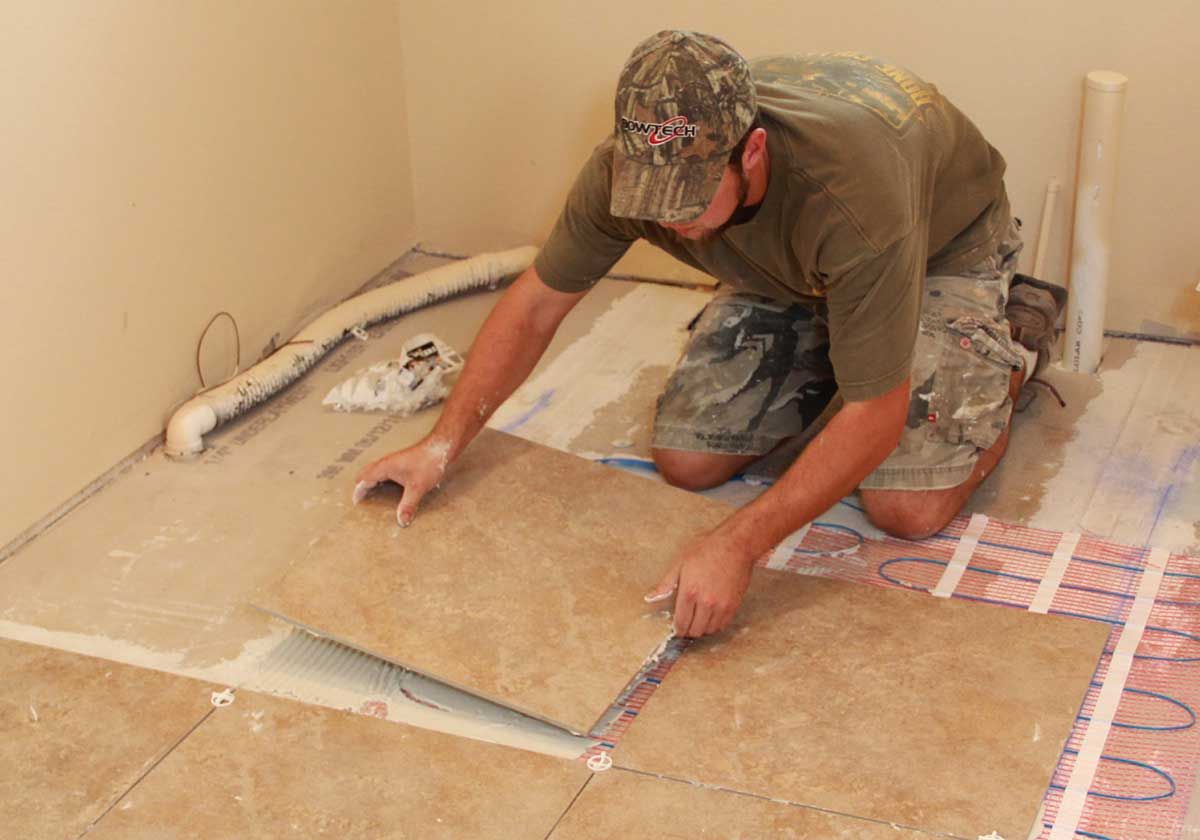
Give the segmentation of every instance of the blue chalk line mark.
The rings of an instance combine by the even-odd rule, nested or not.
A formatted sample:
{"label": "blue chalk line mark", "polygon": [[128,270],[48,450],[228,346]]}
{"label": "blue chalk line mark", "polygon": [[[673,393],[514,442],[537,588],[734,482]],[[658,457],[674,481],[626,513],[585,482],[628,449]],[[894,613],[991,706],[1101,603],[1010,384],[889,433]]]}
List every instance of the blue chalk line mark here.
{"label": "blue chalk line mark", "polygon": [[556,389],[549,389],[541,394],[530,408],[522,415],[500,428],[502,432],[510,433],[518,429],[550,405],[556,392]]}

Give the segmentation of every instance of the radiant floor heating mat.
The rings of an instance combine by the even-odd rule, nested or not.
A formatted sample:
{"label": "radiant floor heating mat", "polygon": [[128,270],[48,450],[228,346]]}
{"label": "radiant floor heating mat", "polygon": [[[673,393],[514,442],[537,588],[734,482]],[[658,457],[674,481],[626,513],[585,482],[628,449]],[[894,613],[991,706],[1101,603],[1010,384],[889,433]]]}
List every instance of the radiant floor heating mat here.
{"label": "radiant floor heating mat", "polygon": [[[1194,678],[1200,658],[1200,558],[1120,545],[1085,536],[960,517],[939,535],[921,542],[863,536],[867,529],[854,503],[847,500],[763,563],[801,574],[932,593],[958,558],[962,569],[950,598],[1070,617],[1107,628],[1109,638],[1044,798],[1043,826],[1036,840],[1050,840],[1065,796],[1073,804],[1057,835],[1109,840],[1174,840],[1181,837],[1200,764],[1200,733],[1194,710],[1200,702],[1200,682]],[[607,717],[610,723],[594,753],[610,751],[623,740],[687,646],[676,641],[615,704]],[[1102,740],[1099,752],[1089,748],[1081,774],[1076,771],[1089,729],[1094,726],[1092,741]],[[1110,680],[1115,652],[1124,662],[1117,672],[1121,685]],[[975,545],[964,562],[961,548],[965,534]],[[1118,650],[1132,620],[1124,649]],[[1107,700],[1116,694],[1115,709]]]}

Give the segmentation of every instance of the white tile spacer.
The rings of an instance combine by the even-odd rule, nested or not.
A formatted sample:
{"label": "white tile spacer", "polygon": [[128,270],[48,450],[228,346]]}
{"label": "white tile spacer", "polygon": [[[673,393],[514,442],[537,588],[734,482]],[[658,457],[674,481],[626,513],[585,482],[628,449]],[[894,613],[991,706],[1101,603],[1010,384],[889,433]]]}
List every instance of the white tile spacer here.
{"label": "white tile spacer", "polygon": [[370,338],[369,334],[363,326],[359,325],[351,328],[350,333],[356,338],[362,341],[366,341]]}
{"label": "white tile spacer", "polygon": [[612,767],[613,763],[611,756],[607,752],[603,752],[590,757],[587,762],[588,768],[595,772],[603,772],[608,770]]}
{"label": "white tile spacer", "polygon": [[994,831],[986,835],[982,835],[978,836],[978,840],[1005,840],[999,833]]}
{"label": "white tile spacer", "polygon": [[234,702],[235,696],[232,689],[227,688],[219,692],[213,692],[211,696],[212,705],[219,708],[229,706]]}

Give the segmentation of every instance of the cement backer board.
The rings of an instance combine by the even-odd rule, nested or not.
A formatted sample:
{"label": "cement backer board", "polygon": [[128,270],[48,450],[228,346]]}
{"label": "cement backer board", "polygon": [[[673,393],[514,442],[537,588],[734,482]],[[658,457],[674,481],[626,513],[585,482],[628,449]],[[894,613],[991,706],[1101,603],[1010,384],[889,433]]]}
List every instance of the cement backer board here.
{"label": "cement backer board", "polygon": [[402,532],[393,516],[399,493],[393,488],[378,490],[327,532],[256,602],[263,607],[363,649],[582,733],[588,731],[669,633],[669,620],[660,605],[647,605],[642,598],[683,543],[730,514],[727,506],[498,432],[485,430],[451,469],[440,491],[428,496],[413,524]]}
{"label": "cement backer board", "polygon": [[607,840],[623,836],[643,840],[687,840],[706,838],[713,840],[797,840],[804,837],[825,840],[931,840],[931,835],[881,823],[819,811],[815,809],[618,770],[595,775],[547,840]]}
{"label": "cement backer board", "polygon": [[76,838],[213,708],[210,697],[215,687],[193,680],[29,644],[0,639],[0,767],[0,835],[29,840]]}
{"label": "cement backer board", "polygon": [[746,604],[731,631],[692,647],[658,688],[613,755],[618,766],[699,782],[888,822],[972,838],[995,831],[1006,838],[1024,838],[1035,821],[1039,806],[1107,638],[1107,629],[1097,623],[937,598],[928,595],[757,569]]}
{"label": "cement backer board", "polygon": [[582,764],[431,732],[368,717],[320,708],[242,691],[231,705],[217,710],[87,835],[98,840],[197,840],[221,837],[276,839],[281,837],[408,838],[427,840],[544,838],[590,775]]}

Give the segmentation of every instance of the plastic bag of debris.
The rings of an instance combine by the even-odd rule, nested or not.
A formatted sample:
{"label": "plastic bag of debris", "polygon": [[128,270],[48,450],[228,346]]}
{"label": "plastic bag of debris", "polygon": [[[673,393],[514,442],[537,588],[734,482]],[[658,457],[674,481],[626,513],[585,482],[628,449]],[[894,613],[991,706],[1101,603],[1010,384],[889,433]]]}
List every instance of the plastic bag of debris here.
{"label": "plastic bag of debris", "polygon": [[386,411],[404,416],[442,401],[449,393],[451,385],[448,379],[462,367],[463,361],[460,355],[434,335],[420,334],[404,342],[401,358],[376,363],[358,371],[351,377],[329,391],[322,403],[340,411]]}

